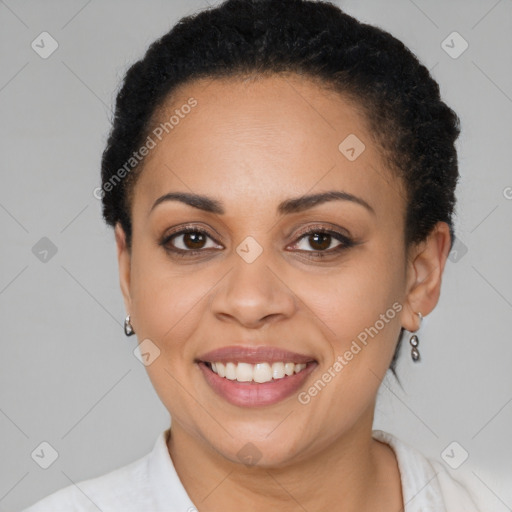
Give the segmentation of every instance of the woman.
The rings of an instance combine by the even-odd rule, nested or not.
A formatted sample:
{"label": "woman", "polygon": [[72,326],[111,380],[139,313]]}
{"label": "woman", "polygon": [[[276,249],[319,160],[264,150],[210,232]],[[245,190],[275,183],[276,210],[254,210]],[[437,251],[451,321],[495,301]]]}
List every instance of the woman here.
{"label": "woman", "polygon": [[[142,358],[154,388],[171,415],[173,425],[159,436],[151,453],[127,466],[58,491],[26,510],[30,512],[65,510],[182,511],[336,510],[353,511],[476,511],[472,497],[440,464],[430,461],[392,435],[372,428],[377,391],[386,371],[393,368],[404,331],[414,333],[438,302],[443,271],[453,240],[452,216],[458,175],[455,142],[460,130],[456,114],[440,100],[438,84],[405,46],[383,30],[360,23],[330,3],[301,0],[230,0],[181,21],[166,35],[151,45],[143,59],[130,67],[117,98],[115,119],[103,157],[101,194],[105,221],[115,229],[121,288],[126,308],[125,334],[137,334]],[[418,336],[409,338],[412,361],[422,359]]]}

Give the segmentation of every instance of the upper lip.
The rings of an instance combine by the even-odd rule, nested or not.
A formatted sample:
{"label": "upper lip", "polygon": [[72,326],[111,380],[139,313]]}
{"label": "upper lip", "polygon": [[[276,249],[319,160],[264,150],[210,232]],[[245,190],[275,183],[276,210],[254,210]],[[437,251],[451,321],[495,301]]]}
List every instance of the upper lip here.
{"label": "upper lip", "polygon": [[311,356],[297,353],[271,346],[254,346],[248,347],[246,346],[237,345],[224,347],[210,351],[199,356],[197,361],[210,362],[243,362],[253,364],[264,362],[290,362],[298,364],[311,362],[316,360]]}

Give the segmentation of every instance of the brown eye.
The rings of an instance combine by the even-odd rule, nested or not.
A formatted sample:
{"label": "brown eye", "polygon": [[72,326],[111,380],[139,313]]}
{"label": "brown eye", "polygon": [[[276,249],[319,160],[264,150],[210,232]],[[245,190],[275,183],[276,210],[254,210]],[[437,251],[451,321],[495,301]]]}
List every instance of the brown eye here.
{"label": "brown eye", "polygon": [[205,235],[201,233],[197,232],[190,232],[182,235],[183,237],[183,243],[186,248],[194,250],[195,249],[199,249],[203,247],[205,243],[206,239]]}
{"label": "brown eye", "polygon": [[[300,237],[299,241],[295,244],[297,249],[309,252],[326,252],[330,249],[335,250],[340,246],[347,245],[341,242],[345,241],[340,239],[329,232],[325,232],[317,230],[306,233]],[[336,245],[332,246],[332,242],[336,242]],[[340,238],[343,235],[339,235]]]}
{"label": "brown eye", "polygon": [[203,249],[218,248],[218,246],[205,230],[203,231],[199,229],[185,229],[168,236],[162,241],[162,245],[168,250],[177,253],[191,253],[202,252]]}
{"label": "brown eye", "polygon": [[357,244],[352,238],[337,231],[318,226],[304,230],[297,235],[297,241],[292,245],[292,249],[297,250],[304,255],[313,259],[337,255]]}
{"label": "brown eye", "polygon": [[330,234],[324,233],[315,233],[308,236],[308,241],[311,247],[315,250],[320,250],[320,251],[328,249],[331,243],[332,238]]}

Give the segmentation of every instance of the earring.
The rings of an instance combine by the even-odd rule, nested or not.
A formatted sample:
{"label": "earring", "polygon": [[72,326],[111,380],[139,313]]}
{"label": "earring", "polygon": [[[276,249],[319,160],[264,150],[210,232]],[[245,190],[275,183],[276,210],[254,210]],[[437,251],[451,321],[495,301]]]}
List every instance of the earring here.
{"label": "earring", "polygon": [[[417,335],[416,334],[412,334],[410,338],[409,342],[412,348],[411,349],[411,357],[414,362],[418,362],[420,359],[420,354],[418,348],[419,343],[419,339]],[[420,319],[420,326],[417,330],[421,327],[421,323],[423,318],[420,312],[417,312],[418,315]]]}
{"label": "earring", "polygon": [[135,334],[135,332],[130,322],[130,315],[127,315],[124,322],[124,331],[126,336],[130,336],[134,334]]}

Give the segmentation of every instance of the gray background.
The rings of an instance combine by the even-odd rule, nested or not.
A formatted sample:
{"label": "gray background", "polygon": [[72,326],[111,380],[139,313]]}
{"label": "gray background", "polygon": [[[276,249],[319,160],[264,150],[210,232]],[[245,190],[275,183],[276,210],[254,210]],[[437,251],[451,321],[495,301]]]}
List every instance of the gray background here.
{"label": "gray background", "polygon": [[[119,288],[113,232],[101,222],[100,203],[92,194],[99,184],[100,156],[106,139],[116,88],[128,65],[142,56],[148,45],[182,16],[207,6],[206,1],[7,1],[0,2],[0,107],[1,111],[0,266],[0,316],[1,334],[0,383],[0,511],[17,510],[58,489],[124,465],[149,452],[159,432],[168,426],[169,416],[153,390],[143,365],[134,357],[135,337],[126,339],[121,328],[125,313]],[[419,334],[423,365],[412,365],[406,343],[397,369],[404,385],[402,390],[391,377],[382,383],[375,427],[390,431],[436,460],[450,443],[457,441],[470,456],[454,473],[497,512],[512,510],[512,387],[510,326],[512,318],[511,224],[512,216],[511,130],[512,120],[512,0],[458,1],[395,0],[338,2],[349,14],[390,31],[413,50],[438,79],[444,99],[460,115],[463,131],[458,143],[461,177],[456,227],[461,243],[446,265],[441,302],[424,323]],[[60,46],[51,56],[43,60],[30,46],[43,30],[49,32]],[[45,440],[58,452],[58,459],[47,469],[42,469],[30,455]],[[470,44],[467,50],[454,60],[440,44],[455,30]],[[48,241],[40,241],[44,236],[51,240],[58,252],[40,253]],[[451,455],[462,456],[459,447]]]}

